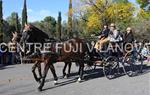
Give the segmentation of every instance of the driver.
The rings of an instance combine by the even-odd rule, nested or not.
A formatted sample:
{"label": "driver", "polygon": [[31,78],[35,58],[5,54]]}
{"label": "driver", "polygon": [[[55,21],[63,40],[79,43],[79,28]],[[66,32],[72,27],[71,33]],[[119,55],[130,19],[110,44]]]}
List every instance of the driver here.
{"label": "driver", "polygon": [[107,42],[108,38],[107,40],[110,30],[108,27],[108,25],[104,25],[103,29],[99,34],[99,36],[100,34],[99,39],[95,45],[95,48],[99,50],[100,50],[103,48],[101,47],[105,45],[103,43]]}

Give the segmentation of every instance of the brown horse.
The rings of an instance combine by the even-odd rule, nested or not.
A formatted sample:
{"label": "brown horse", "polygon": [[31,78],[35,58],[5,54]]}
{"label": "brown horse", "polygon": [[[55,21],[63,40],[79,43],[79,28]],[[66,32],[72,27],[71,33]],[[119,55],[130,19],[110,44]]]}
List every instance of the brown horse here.
{"label": "brown horse", "polygon": [[[53,65],[54,63],[59,62],[66,62],[67,64],[71,62],[75,62],[79,63],[79,77],[78,81],[81,81],[83,78],[84,62],[84,58],[88,49],[86,45],[86,44],[83,39],[78,38],[75,38],[59,43],[59,49],[57,42],[52,42],[52,47],[50,49],[51,52],[38,57],[33,56],[31,57],[33,58],[35,57],[36,63],[33,70],[37,67],[37,64],[41,64],[39,63],[44,62],[45,66],[44,67],[43,75],[41,80],[40,85],[38,88],[39,91],[41,91],[44,85],[46,76],[49,69],[49,67],[54,77],[55,83],[56,83],[58,79],[56,73],[55,74],[55,69]],[[35,42],[41,43],[46,42],[45,39],[47,39],[47,36],[43,35],[42,35],[37,31],[40,31],[42,33],[39,29],[32,25],[25,25],[24,32],[24,34],[25,32],[27,37],[23,37],[20,39],[24,40],[24,42]],[[34,77],[39,81],[34,72],[33,73]],[[40,37],[44,36],[43,37],[43,38]]]}
{"label": "brown horse", "polygon": [[[12,32],[12,37],[10,45],[11,44],[16,48],[14,48],[17,53],[19,53],[20,60],[22,60],[21,56],[22,57],[24,57],[25,53],[26,53],[25,50],[21,50],[20,47],[20,45],[16,45],[20,43],[21,34],[20,36],[19,33],[15,32]],[[34,77],[37,82],[40,82],[41,77],[42,79],[41,66],[41,62],[43,62],[42,59],[38,60],[40,59],[37,60],[38,55],[37,57],[36,55],[36,59],[32,60],[35,64],[33,65],[32,70]],[[35,72],[36,67],[38,69],[39,77],[39,79],[37,76]],[[22,64],[22,61],[21,62]]]}
{"label": "brown horse", "polygon": [[[25,28],[25,30],[32,30],[30,29],[32,26],[33,30],[32,28],[33,31],[37,31],[36,34],[39,33],[38,35],[34,35],[37,37],[29,38],[28,38],[26,42],[25,40],[28,36],[26,32],[27,31],[23,31],[21,41],[19,40],[20,41],[16,40],[19,38],[20,40],[20,37],[16,31],[15,33],[14,31],[12,40],[14,43],[14,41],[18,43],[20,42],[21,43],[32,42],[36,42],[41,43],[46,42],[42,40],[45,39],[49,39],[48,37],[47,34],[46,34],[40,30],[35,27],[31,25],[27,25],[26,23]],[[45,60],[40,58],[43,58],[44,56],[43,57],[39,56],[31,56],[33,57],[32,59],[30,55],[30,58],[34,64],[32,68],[32,72],[35,80],[40,83],[40,79],[42,78],[41,67],[41,62],[45,62]],[[66,77],[64,76],[68,77],[70,74],[71,66],[71,62],[65,62],[65,65],[63,69],[63,77]],[[23,51],[21,56],[25,57],[26,55],[27,57],[26,51],[28,50],[24,50],[24,53]],[[37,77],[37,74],[35,72],[36,68],[38,69],[39,77]],[[68,74],[67,75],[65,71],[67,66],[69,66],[68,70]],[[52,41],[53,43],[54,39],[50,39]],[[31,39],[35,38],[34,39],[34,40]],[[41,36],[42,35],[44,36]]]}

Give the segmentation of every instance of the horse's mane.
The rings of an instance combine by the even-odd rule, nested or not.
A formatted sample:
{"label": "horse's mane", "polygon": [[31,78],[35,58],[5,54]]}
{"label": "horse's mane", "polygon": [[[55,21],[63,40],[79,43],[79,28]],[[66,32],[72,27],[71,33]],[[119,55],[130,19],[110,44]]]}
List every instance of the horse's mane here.
{"label": "horse's mane", "polygon": [[30,27],[35,34],[35,35],[45,39],[49,39],[49,38],[48,34],[47,34],[35,26],[31,24],[30,23]]}

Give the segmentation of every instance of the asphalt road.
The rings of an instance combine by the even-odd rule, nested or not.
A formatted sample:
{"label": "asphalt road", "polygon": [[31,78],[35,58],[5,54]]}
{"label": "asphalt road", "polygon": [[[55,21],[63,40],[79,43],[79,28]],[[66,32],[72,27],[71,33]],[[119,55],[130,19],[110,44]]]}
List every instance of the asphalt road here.
{"label": "asphalt road", "polygon": [[150,95],[150,68],[144,68],[144,72],[134,77],[129,77],[125,75],[122,76],[112,80],[109,80],[104,77],[100,68],[98,68],[94,71],[90,71],[85,74],[85,79],[83,82],[79,83],[76,82],[78,76],[77,76],[76,72],[78,71],[78,67],[76,67],[74,63],[72,70],[72,76],[68,79],[63,79],[61,78],[62,74],[62,69],[64,65],[63,63],[58,63],[56,64],[55,64],[57,75],[59,76],[58,85],[54,85],[53,80],[53,78],[51,72],[49,71],[46,82],[44,87],[44,91],[40,92],[37,91],[38,84],[34,80],[31,72],[32,64],[18,65],[13,65],[0,68],[0,95]]}

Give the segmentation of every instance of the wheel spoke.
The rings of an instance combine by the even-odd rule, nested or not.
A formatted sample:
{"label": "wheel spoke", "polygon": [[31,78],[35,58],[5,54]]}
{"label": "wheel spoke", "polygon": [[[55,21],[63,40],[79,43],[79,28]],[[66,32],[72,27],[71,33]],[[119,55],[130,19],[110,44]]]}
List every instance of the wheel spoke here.
{"label": "wheel spoke", "polygon": [[137,52],[133,53],[132,54],[130,53],[126,54],[125,58],[124,59],[123,65],[124,71],[127,75],[131,77],[132,76],[136,75],[140,72],[142,71],[142,67],[143,63],[141,55]]}
{"label": "wheel spoke", "polygon": [[118,75],[118,68],[119,64],[118,66],[119,62],[116,57],[109,57],[104,65],[103,69],[104,75],[107,77],[105,78],[111,79],[115,78],[116,71],[115,73],[116,70]]}

